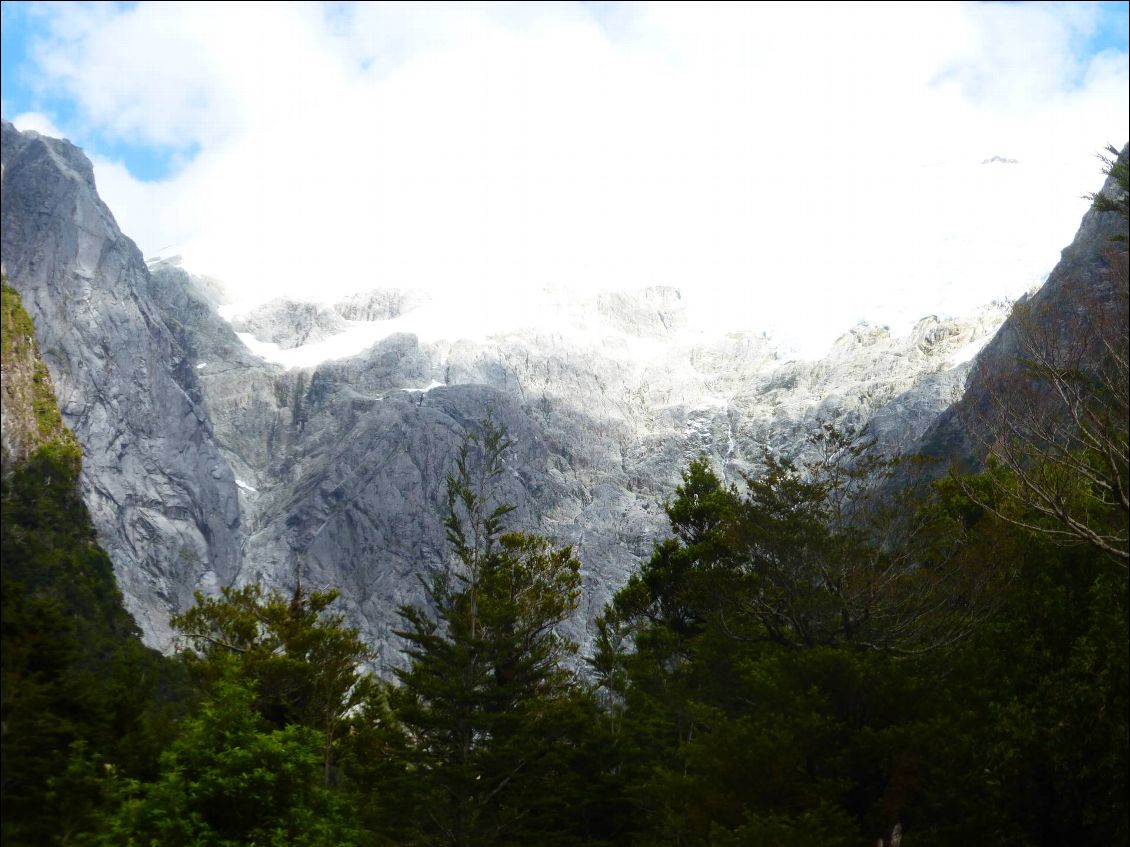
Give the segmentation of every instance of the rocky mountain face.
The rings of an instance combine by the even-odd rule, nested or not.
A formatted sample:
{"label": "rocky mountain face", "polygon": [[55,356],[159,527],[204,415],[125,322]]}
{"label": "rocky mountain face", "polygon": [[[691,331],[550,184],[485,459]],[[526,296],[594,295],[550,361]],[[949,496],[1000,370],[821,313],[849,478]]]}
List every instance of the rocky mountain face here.
{"label": "rocky mountain face", "polygon": [[[519,325],[477,339],[425,331],[439,305],[418,294],[392,290],[365,292],[330,306],[277,301],[229,321],[221,316],[214,287],[169,261],[147,266],[96,195],[89,161],[69,143],[3,126],[3,263],[29,309],[65,418],[85,448],[84,493],[128,603],[152,644],[168,644],[167,615],[185,607],[193,590],[256,580],[287,590],[295,581],[340,587],[348,613],[388,662],[396,661],[396,606],[423,598],[417,576],[447,559],[441,520],[446,478],[463,435],[490,413],[514,441],[499,498],[517,505],[513,523],[573,544],[584,567],[584,598],[571,634],[584,640],[587,625],[667,529],[662,507],[689,459],[703,453],[728,480],[756,468],[765,450],[797,453],[819,419],[870,425],[886,447],[914,445],[960,392],[974,354],[1004,320],[1004,306],[962,319],[924,318],[906,337],[866,324],[849,331],[820,361],[784,361],[758,332],[717,335],[689,330],[682,296],[670,287],[576,297],[557,292],[550,323]],[[335,343],[352,333],[372,340],[355,355],[292,368],[269,360]]]}
{"label": "rocky mountain face", "polygon": [[249,333],[262,342],[276,344],[283,349],[291,349],[322,341],[342,331],[345,327],[345,320],[330,308],[311,303],[293,303],[275,300],[260,307],[249,314],[233,321],[233,328]]}
{"label": "rocky mountain face", "polygon": [[[155,268],[149,290],[195,367],[214,431],[236,476],[243,519],[243,579],[286,585],[300,568],[304,581],[340,586],[352,613],[378,645],[391,646],[396,606],[421,599],[416,574],[446,559],[441,517],[447,475],[464,433],[490,413],[516,442],[508,459],[512,472],[499,498],[519,505],[514,522],[574,545],[585,568],[584,604],[572,634],[583,640],[586,626],[667,529],[661,503],[673,490],[687,461],[702,453],[732,481],[758,466],[763,450],[798,452],[820,419],[870,424],[891,449],[909,445],[960,390],[971,348],[986,340],[1004,315],[998,307],[966,320],[923,319],[908,337],[895,338],[885,329],[861,325],[840,339],[826,360],[780,362],[762,335],[750,333],[712,338],[683,333],[678,291],[667,289],[601,295],[557,312],[563,331],[522,330],[481,341],[421,341],[419,336],[393,331],[357,356],[289,370],[250,356],[232,330],[255,324],[222,321],[208,305],[199,282],[181,268]],[[274,319],[256,338],[291,350],[290,337],[311,337],[301,319],[317,317],[307,304],[273,303],[255,317]]]}
{"label": "rocky mountain face", "polygon": [[18,291],[29,314],[66,423],[84,447],[82,491],[101,540],[112,559],[128,607],[152,643],[168,642],[168,612],[190,603],[193,589],[223,584],[235,577],[240,559],[240,517],[233,476],[214,438],[191,363],[182,356],[159,311],[145,293],[149,274],[137,247],[121,233],[109,211],[98,197],[89,160],[72,144],[18,131],[6,121],[2,126],[2,210],[0,214],[0,256],[11,285]]}

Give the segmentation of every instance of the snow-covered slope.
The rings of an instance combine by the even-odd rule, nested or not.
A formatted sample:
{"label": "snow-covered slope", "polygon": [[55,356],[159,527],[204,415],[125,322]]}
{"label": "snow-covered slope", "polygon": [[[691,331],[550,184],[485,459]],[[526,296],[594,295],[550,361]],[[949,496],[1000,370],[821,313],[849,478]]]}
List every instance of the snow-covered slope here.
{"label": "snow-covered slope", "polygon": [[[244,312],[226,306],[219,309],[252,354],[285,368],[312,369],[332,361],[366,356],[385,340],[401,335],[413,339],[428,363],[419,371],[397,388],[416,390],[450,384],[452,380],[490,384],[519,391],[524,396],[576,397],[574,377],[561,378],[550,363],[562,359],[567,370],[600,375],[600,386],[584,407],[631,423],[640,438],[648,438],[664,416],[693,413],[689,427],[701,431],[705,417],[727,417],[743,424],[744,439],[760,437],[759,445],[771,443],[772,422],[848,417],[858,423],[881,411],[884,420],[913,406],[923,392],[932,395],[925,412],[950,402],[961,375],[1007,314],[1007,304],[997,302],[958,318],[924,317],[905,335],[865,323],[849,328],[820,358],[787,358],[764,332],[717,332],[697,318],[688,300],[678,289],[657,286],[635,291],[612,291],[580,297],[559,289],[528,292],[519,308],[500,309],[491,303],[430,300],[423,295],[395,311],[368,312],[366,319],[346,319],[341,305],[277,300]],[[892,420],[888,427],[893,443],[906,443],[919,433]],[[354,301],[386,302],[405,293],[376,291],[356,295]],[[793,449],[787,438],[774,447]]]}
{"label": "snow-covered slope", "polygon": [[[342,586],[355,615],[377,641],[387,645],[397,605],[420,599],[415,574],[445,557],[439,517],[446,475],[461,434],[489,411],[517,437],[512,478],[503,496],[518,504],[517,522],[575,545],[585,567],[584,612],[575,623],[577,636],[665,530],[662,508],[689,460],[703,453],[730,480],[756,468],[765,449],[796,454],[820,419],[871,425],[892,450],[909,445],[958,394],[974,349],[989,337],[1006,314],[1001,304],[955,320],[926,317],[904,336],[865,323],[847,331],[821,359],[784,360],[762,332],[714,333],[696,322],[679,290],[655,287],[577,297],[563,291],[530,292],[520,312],[419,298],[394,310],[368,312],[369,320],[346,319],[337,306],[276,301],[245,316],[204,310],[185,332],[185,347],[208,364],[199,375],[215,432],[239,481],[245,532],[241,577],[285,585],[299,567],[308,579]],[[166,293],[199,290],[203,284],[181,270],[156,270],[154,289]],[[238,359],[211,350],[235,328],[254,328],[237,335],[248,347]],[[293,339],[309,338],[330,313],[343,322],[334,335],[294,347]],[[385,303],[396,294],[368,291],[354,300]],[[168,304],[169,319],[183,324],[184,305]]]}

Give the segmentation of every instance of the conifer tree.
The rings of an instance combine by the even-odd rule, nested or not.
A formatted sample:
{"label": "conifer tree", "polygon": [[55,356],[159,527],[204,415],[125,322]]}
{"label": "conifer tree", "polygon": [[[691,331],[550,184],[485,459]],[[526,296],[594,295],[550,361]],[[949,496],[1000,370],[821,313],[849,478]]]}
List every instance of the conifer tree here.
{"label": "conifer tree", "polygon": [[400,726],[404,765],[395,784],[385,788],[396,799],[406,840],[463,847],[472,845],[578,843],[558,818],[561,790],[568,781],[571,724],[576,719],[575,682],[560,662],[573,648],[556,630],[577,606],[580,568],[569,548],[555,548],[545,537],[504,532],[503,520],[514,508],[494,500],[498,480],[505,471],[506,433],[489,419],[463,443],[448,483],[446,526],[455,561],[432,574],[426,585],[430,608],[401,608],[410,665],[398,673],[401,685],[391,690],[390,700]]}

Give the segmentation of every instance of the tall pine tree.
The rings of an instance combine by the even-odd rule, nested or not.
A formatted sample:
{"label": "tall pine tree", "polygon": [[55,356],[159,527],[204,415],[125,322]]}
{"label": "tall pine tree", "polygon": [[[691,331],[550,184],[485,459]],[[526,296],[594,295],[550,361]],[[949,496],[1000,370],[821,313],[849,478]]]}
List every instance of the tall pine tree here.
{"label": "tall pine tree", "polygon": [[479,432],[469,436],[458,453],[455,473],[449,477],[446,528],[454,555],[452,564],[435,572],[426,585],[430,608],[401,608],[410,665],[398,673],[400,684],[388,694],[399,724],[401,766],[385,792],[396,804],[389,811],[390,823],[405,841],[466,847],[477,845],[578,843],[578,817],[569,820],[567,789],[582,753],[577,738],[592,722],[591,704],[561,662],[574,648],[557,630],[577,606],[580,585],[579,564],[570,551],[537,536],[504,532],[503,521],[513,508],[494,499],[498,480],[505,471],[506,433],[488,418]]}

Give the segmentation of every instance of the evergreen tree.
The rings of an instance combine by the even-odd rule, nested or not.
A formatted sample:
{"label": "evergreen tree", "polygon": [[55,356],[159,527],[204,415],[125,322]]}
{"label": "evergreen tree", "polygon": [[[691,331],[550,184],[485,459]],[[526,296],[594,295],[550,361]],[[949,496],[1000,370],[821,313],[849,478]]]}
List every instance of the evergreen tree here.
{"label": "evergreen tree", "polygon": [[427,584],[429,608],[401,608],[410,666],[398,672],[399,684],[388,695],[400,732],[398,755],[403,765],[385,792],[399,808],[389,810],[389,823],[406,842],[450,845],[579,844],[585,815],[570,793],[584,754],[577,737],[596,720],[590,703],[561,662],[574,648],[556,630],[577,607],[580,565],[567,548],[556,548],[543,537],[503,532],[503,519],[513,508],[493,500],[497,480],[505,471],[506,434],[489,419],[463,443],[448,485],[448,509],[445,523],[454,555],[452,565],[434,573]]}
{"label": "evergreen tree", "polygon": [[824,425],[812,436],[817,458],[804,464],[768,456],[762,473],[747,478],[744,492],[723,484],[704,461],[692,462],[667,509],[673,537],[658,544],[651,559],[614,599],[601,622],[594,667],[621,722],[621,771],[637,804],[637,839],[639,844],[852,844],[889,832],[911,803],[925,727],[932,715],[930,684],[905,657],[927,655],[956,639],[984,609],[984,584],[942,540],[941,520],[899,503],[905,519],[895,521],[871,493],[891,464],[871,454],[872,440]]}

